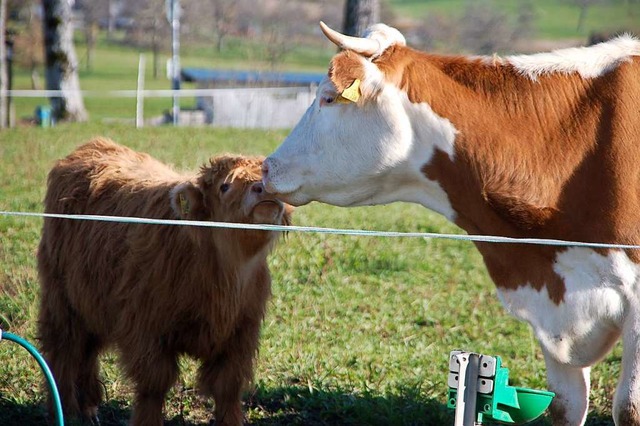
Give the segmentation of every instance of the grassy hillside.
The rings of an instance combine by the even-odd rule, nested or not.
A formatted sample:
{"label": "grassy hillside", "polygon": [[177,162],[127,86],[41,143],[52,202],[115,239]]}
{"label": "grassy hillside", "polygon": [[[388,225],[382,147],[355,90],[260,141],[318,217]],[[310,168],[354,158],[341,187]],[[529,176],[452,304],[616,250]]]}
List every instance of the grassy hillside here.
{"label": "grassy hillside", "polygon": [[[609,0],[593,5],[588,8],[584,26],[581,31],[576,30],[581,9],[569,0],[535,0],[530,2],[534,8],[536,37],[547,39],[576,38],[585,39],[592,31],[605,31],[625,29],[640,29],[640,2],[624,0]],[[429,14],[441,14],[455,16],[460,16],[469,0],[388,0],[393,9],[401,17],[410,18],[418,21]],[[486,3],[496,5],[498,9],[515,15],[520,1],[508,0],[485,0]]]}
{"label": "grassy hillside", "polygon": [[[453,424],[453,414],[445,409],[448,351],[459,348],[502,356],[515,385],[536,388],[546,388],[542,355],[528,327],[505,315],[473,244],[458,241],[359,237],[290,233],[270,259],[275,289],[263,330],[255,386],[245,399],[250,422],[257,425],[418,425],[437,426]],[[3,132],[0,147],[0,210],[41,211],[46,175],[53,162],[93,135],[105,135],[134,148],[145,151],[181,169],[195,169],[213,154],[222,152],[269,153],[286,133],[236,130],[152,128],[135,131],[128,126],[62,125],[52,129],[25,128]],[[42,220],[0,216],[0,327],[34,341],[38,305],[38,280],[34,262]],[[398,204],[377,207],[342,209],[314,203],[296,210],[294,220],[299,225],[423,232],[461,232],[442,218],[416,205]],[[0,425],[43,425],[41,374],[26,352],[8,342],[0,341]],[[167,403],[167,417],[173,425],[205,425],[212,404],[197,397],[194,387],[195,364],[187,359],[182,361],[184,374],[173,389]],[[115,355],[109,354],[103,358],[103,380],[108,399],[101,411],[103,426],[122,425],[130,412],[131,390],[117,366]],[[610,425],[610,402],[619,372],[621,349],[619,345],[593,372],[592,406],[588,425]]]}

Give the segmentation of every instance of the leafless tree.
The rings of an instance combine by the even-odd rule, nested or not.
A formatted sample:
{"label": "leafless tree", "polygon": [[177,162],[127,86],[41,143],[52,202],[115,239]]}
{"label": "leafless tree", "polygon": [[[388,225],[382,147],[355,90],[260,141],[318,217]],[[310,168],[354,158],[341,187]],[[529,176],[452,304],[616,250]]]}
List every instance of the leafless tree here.
{"label": "leafless tree", "polygon": [[113,39],[113,34],[115,30],[114,1],[112,0],[106,0],[105,5],[106,3],[106,8],[103,9],[104,15],[102,15],[106,18],[107,38],[109,40]]}
{"label": "leafless tree", "polygon": [[266,41],[265,46],[265,59],[273,70],[284,60],[286,55],[295,46],[296,40],[296,34],[299,34],[298,27],[302,13],[303,6],[295,1],[282,1],[277,4],[268,5],[263,9],[260,24],[263,39]]}
{"label": "leafless tree", "polygon": [[134,20],[135,24],[128,31],[127,41],[138,46],[152,49],[153,61],[153,77],[157,78],[159,74],[159,58],[161,50],[170,44],[170,28],[167,19],[165,5],[163,1],[155,0],[139,0],[129,3],[126,11]]}
{"label": "leafless tree", "polygon": [[42,30],[43,26],[41,16],[36,11],[38,0],[27,0],[28,5],[26,15],[28,35],[24,39],[24,45],[16,49],[16,59],[19,59],[21,54],[25,54],[24,61],[29,68],[31,77],[31,86],[33,90],[39,90],[42,88],[41,75],[41,70],[44,63],[44,38]]}
{"label": "leafless tree", "polygon": [[73,41],[73,27],[71,16],[72,0],[42,0],[44,16],[43,23],[46,68],[45,73],[47,90],[62,90],[61,96],[51,97],[52,115],[55,120],[84,121],[88,118],[80,88],[80,84],[78,76],[78,63]]}
{"label": "leafless tree", "polygon": [[491,0],[469,0],[464,10],[462,20],[459,25],[460,29],[460,45],[462,49],[473,53],[482,54],[490,54],[495,52],[508,50],[517,38],[519,30],[514,22],[506,12],[498,8],[496,4]]}
{"label": "leafless tree", "polygon": [[518,5],[516,21],[515,25],[514,38],[519,39],[530,39],[535,33],[535,26],[534,26],[537,16],[533,0],[520,0]]}
{"label": "leafless tree", "polygon": [[583,29],[589,7],[596,4],[601,4],[606,2],[608,0],[565,0],[579,7],[580,11],[578,18],[577,26],[576,31],[581,32]]}
{"label": "leafless tree", "polygon": [[224,38],[228,35],[232,33],[235,27],[238,7],[237,0],[210,0],[213,12],[214,32],[216,36],[216,49],[219,53],[222,50]]}
{"label": "leafless tree", "polygon": [[6,127],[8,123],[8,104],[7,99],[8,81],[8,77],[6,55],[6,48],[5,50],[6,43],[5,36],[6,32],[7,0],[0,0],[0,128]]}
{"label": "leafless tree", "polygon": [[461,17],[442,13],[432,13],[426,16],[424,24],[406,33],[407,39],[413,44],[427,50],[448,51],[459,51],[482,54],[486,54],[513,49],[515,42],[528,39],[534,35],[536,15],[534,4],[534,0],[519,0],[515,14],[508,14],[493,0],[468,0],[466,4]]}
{"label": "leafless tree", "polygon": [[380,21],[380,0],[346,0],[345,5],[345,18],[343,27],[343,31],[345,34],[358,36],[362,34],[367,27]]}
{"label": "leafless tree", "polygon": [[459,48],[460,26],[458,20],[453,16],[441,13],[431,13],[425,17],[424,24],[418,26],[406,34],[408,41],[420,48],[426,50],[435,50],[450,51]]}
{"label": "leafless tree", "polygon": [[[109,8],[110,2],[106,3],[100,0],[83,0],[83,8],[84,26],[83,30],[86,44],[86,69],[91,70],[92,68],[94,52],[98,34],[99,26],[99,22],[101,17],[110,15],[108,8]],[[107,21],[107,28],[109,25],[109,21]]]}
{"label": "leafless tree", "polygon": [[13,52],[13,65],[21,68],[30,70],[32,78],[32,89],[37,90],[41,89],[40,81],[38,71],[44,62],[44,54],[42,30],[42,23],[38,12],[40,3],[40,0],[6,0],[7,4],[7,30],[14,35],[13,40],[14,45]]}

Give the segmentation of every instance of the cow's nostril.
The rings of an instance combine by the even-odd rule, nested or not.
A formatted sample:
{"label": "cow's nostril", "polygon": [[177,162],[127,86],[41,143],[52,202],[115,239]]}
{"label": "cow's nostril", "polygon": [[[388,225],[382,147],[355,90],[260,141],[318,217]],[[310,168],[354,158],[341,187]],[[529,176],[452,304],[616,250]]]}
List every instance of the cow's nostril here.
{"label": "cow's nostril", "polygon": [[263,183],[259,183],[261,182],[253,184],[252,189],[252,191],[259,194],[263,192],[264,188],[262,184]]}

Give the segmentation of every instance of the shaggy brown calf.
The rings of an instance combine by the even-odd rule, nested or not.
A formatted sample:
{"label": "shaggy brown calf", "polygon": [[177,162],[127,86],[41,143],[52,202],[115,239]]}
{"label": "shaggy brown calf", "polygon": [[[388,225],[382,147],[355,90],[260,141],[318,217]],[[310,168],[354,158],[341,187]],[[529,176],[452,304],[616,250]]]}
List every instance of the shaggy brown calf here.
{"label": "shaggy brown calf", "polygon": [[[131,423],[135,425],[162,425],[164,396],[178,377],[177,357],[184,353],[201,361],[198,378],[200,391],[214,398],[217,424],[237,425],[242,423],[241,394],[244,386],[252,379],[253,363],[258,348],[259,332],[270,290],[270,277],[266,259],[279,233],[267,231],[220,229],[201,227],[113,223],[47,218],[44,222],[38,257],[41,291],[39,333],[42,349],[57,381],[66,413],[94,421],[102,395],[97,356],[111,344],[119,350],[123,367],[135,386],[135,401]],[[261,159],[225,156],[214,158],[195,175],[181,175],[147,155],[135,152],[108,140],[96,139],[80,147],[56,164],[49,174],[44,211],[51,213],[109,215],[169,219],[183,219],[252,223],[289,224],[292,209],[265,192],[260,181]]]}

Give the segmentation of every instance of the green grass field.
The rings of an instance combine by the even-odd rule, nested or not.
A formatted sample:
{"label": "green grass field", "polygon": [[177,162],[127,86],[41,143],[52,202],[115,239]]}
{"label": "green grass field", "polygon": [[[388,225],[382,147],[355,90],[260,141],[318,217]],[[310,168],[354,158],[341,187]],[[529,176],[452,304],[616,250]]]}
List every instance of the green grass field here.
{"label": "green grass field", "polygon": [[[247,417],[255,425],[450,425],[454,414],[446,410],[448,351],[458,348],[502,356],[515,385],[544,389],[546,385],[542,355],[528,327],[507,316],[495,296],[495,290],[472,243],[444,240],[392,239],[290,233],[270,259],[275,288],[264,327],[255,385],[246,398]],[[157,127],[134,130],[132,125],[105,124],[106,119],[131,119],[135,116],[135,99],[85,98],[91,118],[90,124],[62,125],[46,130],[23,125],[0,133],[0,210],[41,212],[47,173],[53,162],[93,135],[106,135],[123,144],[147,152],[182,169],[194,169],[218,152],[268,154],[278,145],[287,132]],[[0,216],[0,328],[34,341],[38,304],[38,279],[34,263],[42,223],[40,219]],[[314,204],[297,209],[294,218],[297,225],[403,231],[456,233],[460,231],[440,217],[418,206],[405,204],[363,208],[343,209]],[[46,425],[41,405],[44,397],[41,372],[25,351],[8,341],[0,343],[0,425]],[[92,72],[80,67],[81,87],[88,90],[135,89],[139,50],[100,40]],[[173,425],[198,425],[207,423],[212,402],[199,399],[194,389],[195,365],[185,358],[182,377],[168,397],[166,419]],[[261,58],[260,47],[230,39],[227,51],[217,55],[211,45],[184,49],[181,65],[226,68],[268,68]],[[611,401],[619,372],[621,349],[620,345],[593,370],[589,425],[610,425]],[[103,358],[103,372],[107,401],[101,411],[102,425],[124,425],[130,412],[131,389],[117,367],[116,357],[110,353]],[[585,37],[575,31],[579,9],[558,1],[536,0],[538,36],[546,38]],[[638,25],[638,4],[619,0],[589,9],[586,30]],[[299,46],[288,55],[281,69],[323,71],[335,49],[329,44],[317,47]],[[418,18],[427,13],[460,13],[464,0],[390,0],[398,14]],[[146,89],[169,89],[169,82],[163,75],[167,53],[160,58],[161,78],[152,79],[151,55],[147,52]],[[44,99],[15,99],[17,119],[31,117],[36,106],[48,102]],[[146,99],[145,117],[158,115],[171,107],[171,99]],[[31,88],[27,70],[16,69],[14,89]],[[516,2],[495,0],[506,8],[515,9]],[[77,42],[78,56],[84,56],[84,44]],[[193,99],[183,99],[182,106],[194,105]],[[550,424],[545,418],[538,425]]]}
{"label": "green grass field", "polygon": [[[536,19],[534,27],[536,31],[535,37],[546,39],[579,38],[584,39],[593,31],[609,31],[638,29],[640,18],[640,3],[636,1],[622,0],[611,0],[591,5],[588,9],[584,25],[581,31],[577,31],[577,26],[580,9],[573,1],[553,0],[531,0]],[[399,16],[410,17],[416,20],[434,13],[453,16],[460,16],[469,0],[388,0],[392,8]],[[485,3],[495,5],[498,10],[503,10],[510,14],[515,14],[520,1],[508,0],[484,0]]]}
{"label": "green grass field", "polygon": [[[546,387],[542,355],[528,327],[506,315],[472,243],[437,239],[380,238],[290,233],[269,259],[275,286],[264,325],[254,388],[245,396],[249,422],[258,425],[453,425],[453,414],[446,409],[448,352],[457,348],[501,356],[511,371],[512,384],[541,389]],[[195,169],[214,153],[227,152],[267,154],[280,143],[286,132],[242,131],[238,130],[151,128],[136,131],[128,126],[62,125],[51,129],[23,128],[2,132],[0,139],[0,210],[41,212],[46,175],[53,162],[93,135],[107,135],[120,143],[148,152],[179,169]],[[34,263],[42,220],[0,216],[0,328],[34,341],[38,304],[38,279]],[[314,203],[296,210],[295,225],[404,231],[456,233],[460,231],[440,217],[419,206],[399,203],[387,206],[344,209]],[[43,401],[42,376],[26,352],[9,341],[0,341],[0,425],[45,424],[41,405]],[[213,402],[199,398],[194,389],[195,364],[185,358],[181,377],[168,398],[165,416],[171,425],[205,425]],[[620,345],[593,370],[589,425],[610,425],[610,403],[620,368]],[[108,400],[101,410],[102,425],[124,425],[130,412],[131,388],[118,369],[113,353],[103,357],[103,380]],[[550,424],[545,418],[537,424]]]}

